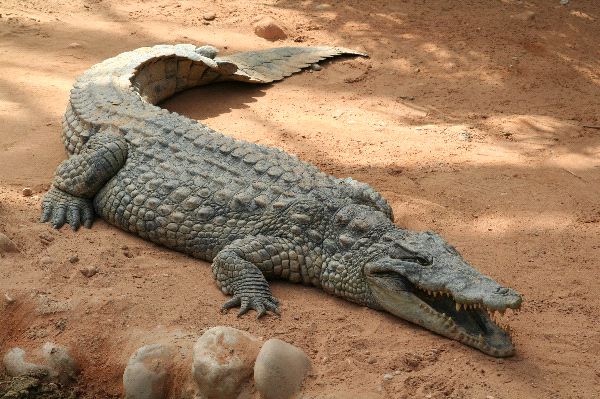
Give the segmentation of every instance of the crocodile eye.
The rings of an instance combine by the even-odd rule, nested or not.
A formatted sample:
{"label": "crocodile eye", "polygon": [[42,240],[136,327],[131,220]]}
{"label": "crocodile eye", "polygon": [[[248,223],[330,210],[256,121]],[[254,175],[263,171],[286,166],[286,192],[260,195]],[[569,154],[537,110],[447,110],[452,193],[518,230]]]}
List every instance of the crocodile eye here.
{"label": "crocodile eye", "polygon": [[409,256],[397,258],[395,259],[399,259],[403,261],[408,262],[416,263],[422,266],[429,266],[433,263],[433,259],[424,258],[426,257],[415,255],[417,256]]}
{"label": "crocodile eye", "polygon": [[414,258],[416,262],[423,266],[428,266],[432,264],[434,260],[430,259],[424,257],[418,256]]}

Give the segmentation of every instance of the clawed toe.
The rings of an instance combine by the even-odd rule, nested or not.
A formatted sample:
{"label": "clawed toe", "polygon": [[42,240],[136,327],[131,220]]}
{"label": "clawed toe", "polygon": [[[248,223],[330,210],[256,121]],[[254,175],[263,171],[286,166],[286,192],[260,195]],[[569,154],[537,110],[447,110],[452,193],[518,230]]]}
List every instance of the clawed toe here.
{"label": "clawed toe", "polygon": [[255,310],[257,319],[262,317],[270,311],[277,315],[281,315],[278,307],[279,301],[272,297],[269,298],[265,297],[250,297],[241,295],[243,296],[235,296],[231,299],[222,305],[222,312],[225,312],[230,309],[239,306],[240,308],[238,315],[239,318],[251,310]]}
{"label": "clawed toe", "polygon": [[93,206],[91,200],[84,198],[80,198],[64,192],[53,187],[44,197],[42,204],[42,213],[40,219],[42,223],[50,222],[54,229],[60,229],[64,224],[69,224],[74,231],[78,230],[82,223],[85,227],[90,228],[93,222],[94,216]]}

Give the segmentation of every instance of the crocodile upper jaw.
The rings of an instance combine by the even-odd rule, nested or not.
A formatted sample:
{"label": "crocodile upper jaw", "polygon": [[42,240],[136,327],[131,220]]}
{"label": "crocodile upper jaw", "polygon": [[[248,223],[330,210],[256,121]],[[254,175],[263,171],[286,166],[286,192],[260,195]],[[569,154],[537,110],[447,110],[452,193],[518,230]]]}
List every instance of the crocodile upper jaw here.
{"label": "crocodile upper jaw", "polygon": [[434,295],[418,288],[401,275],[390,273],[367,273],[367,279],[376,304],[390,313],[428,329],[434,332],[475,348],[489,355],[496,357],[506,357],[514,355],[514,347],[509,332],[498,325],[484,308],[469,308],[457,305],[451,295]]}

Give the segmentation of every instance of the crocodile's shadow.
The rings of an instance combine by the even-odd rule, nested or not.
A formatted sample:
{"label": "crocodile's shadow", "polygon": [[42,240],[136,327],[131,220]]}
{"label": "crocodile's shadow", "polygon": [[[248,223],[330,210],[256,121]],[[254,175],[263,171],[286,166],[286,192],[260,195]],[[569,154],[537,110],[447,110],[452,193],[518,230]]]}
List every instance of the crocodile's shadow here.
{"label": "crocodile's shadow", "polygon": [[159,104],[159,106],[200,121],[223,114],[235,109],[242,109],[249,108],[248,104],[256,102],[258,98],[264,96],[266,90],[272,85],[255,85],[239,82],[223,82],[223,83],[207,85],[187,90],[172,97]]}

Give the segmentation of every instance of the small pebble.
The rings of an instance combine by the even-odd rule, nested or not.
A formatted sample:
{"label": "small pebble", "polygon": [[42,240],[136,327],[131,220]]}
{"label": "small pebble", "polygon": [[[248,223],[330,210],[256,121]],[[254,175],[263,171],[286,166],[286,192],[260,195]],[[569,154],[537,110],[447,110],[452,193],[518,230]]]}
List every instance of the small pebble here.
{"label": "small pebble", "polygon": [[97,274],[99,270],[98,269],[96,266],[90,266],[88,267],[87,267],[80,269],[80,271],[85,277],[90,278],[96,274]]}
{"label": "small pebble", "polygon": [[48,256],[45,256],[40,259],[40,263],[43,265],[49,265],[53,263],[53,262],[52,258]]}
{"label": "small pebble", "polygon": [[77,255],[73,255],[69,257],[69,262],[73,264],[78,262],[79,260],[78,256]]}
{"label": "small pebble", "polygon": [[562,5],[566,5],[570,3],[568,2],[571,0],[560,0],[560,4]]}
{"label": "small pebble", "polygon": [[330,9],[331,7],[331,5],[326,3],[321,3],[323,4],[318,4],[316,7],[315,5],[315,9],[319,10],[323,10]]}
{"label": "small pebble", "polygon": [[42,233],[39,235],[40,241],[42,244],[47,245],[54,241],[54,237],[47,233]]}
{"label": "small pebble", "polygon": [[472,135],[468,132],[464,131],[460,133],[460,136],[459,136],[462,141],[472,141]]}
{"label": "small pebble", "polygon": [[513,15],[512,14],[512,18],[517,19],[523,21],[533,21],[536,17],[536,12],[529,10]]}
{"label": "small pebble", "polygon": [[273,18],[269,17],[263,17],[254,24],[254,33],[258,36],[265,39],[270,41],[274,41],[287,38],[287,36],[283,30]]}
{"label": "small pebble", "polygon": [[66,47],[71,49],[83,47],[81,46],[82,45],[76,42],[73,42],[71,43]]}
{"label": "small pebble", "polygon": [[13,304],[16,300],[8,294],[6,292],[4,295],[5,300],[7,304]]}
{"label": "small pebble", "polygon": [[133,254],[128,250],[124,250],[123,253],[124,256],[128,258],[133,258]]}
{"label": "small pebble", "polygon": [[386,373],[388,374],[384,374],[383,379],[386,381],[392,380],[394,376],[393,375],[393,374]]}
{"label": "small pebble", "polygon": [[0,254],[4,253],[5,252],[18,252],[18,248],[17,247],[7,236],[2,233],[0,233]]}
{"label": "small pebble", "polygon": [[374,357],[369,357],[367,361],[369,364],[373,364],[377,362],[377,359]]}
{"label": "small pebble", "polygon": [[211,21],[215,19],[216,18],[216,14],[212,12],[208,12],[210,13],[206,13],[203,15],[203,19],[207,21]]}
{"label": "small pebble", "polygon": [[28,187],[24,187],[22,191],[22,195],[25,197],[28,197],[32,195],[32,189]]}
{"label": "small pebble", "polygon": [[314,71],[318,71],[322,70],[322,69],[321,65],[317,64],[318,63],[313,63],[312,65],[311,63],[310,69]]}

